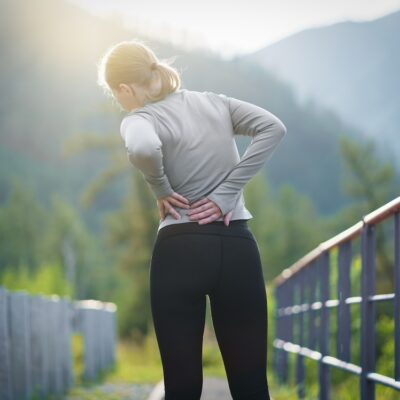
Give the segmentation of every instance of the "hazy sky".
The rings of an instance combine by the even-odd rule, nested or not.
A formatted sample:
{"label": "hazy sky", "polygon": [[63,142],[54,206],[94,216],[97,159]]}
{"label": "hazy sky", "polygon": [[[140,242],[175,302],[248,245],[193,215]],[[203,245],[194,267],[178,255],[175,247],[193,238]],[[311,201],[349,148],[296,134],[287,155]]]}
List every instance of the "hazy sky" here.
{"label": "hazy sky", "polygon": [[374,0],[370,1],[360,0],[279,0],[275,1],[249,0],[236,1],[230,0],[204,0],[200,1],[170,0],[139,1],[133,0],[69,0],[100,16],[106,16],[115,12],[121,14],[126,25],[131,24],[153,36],[160,36],[177,44],[187,47],[199,45],[220,52],[222,56],[229,57],[233,55],[255,51],[284,37],[307,28],[321,26],[347,20],[358,21],[372,20],[400,9],[400,0]]}

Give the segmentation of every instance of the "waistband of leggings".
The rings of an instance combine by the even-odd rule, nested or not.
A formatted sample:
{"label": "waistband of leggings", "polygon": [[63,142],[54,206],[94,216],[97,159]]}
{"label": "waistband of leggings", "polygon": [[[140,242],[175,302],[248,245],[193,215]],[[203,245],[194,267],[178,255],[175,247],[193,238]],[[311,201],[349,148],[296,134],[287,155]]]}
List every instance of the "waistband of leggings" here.
{"label": "waistband of leggings", "polygon": [[205,224],[201,225],[196,222],[191,222],[171,224],[163,227],[158,231],[157,238],[160,239],[173,235],[183,233],[195,233],[216,234],[238,236],[252,236],[248,226],[247,220],[243,219],[233,220],[229,222],[229,226],[225,226],[224,221],[215,221]]}

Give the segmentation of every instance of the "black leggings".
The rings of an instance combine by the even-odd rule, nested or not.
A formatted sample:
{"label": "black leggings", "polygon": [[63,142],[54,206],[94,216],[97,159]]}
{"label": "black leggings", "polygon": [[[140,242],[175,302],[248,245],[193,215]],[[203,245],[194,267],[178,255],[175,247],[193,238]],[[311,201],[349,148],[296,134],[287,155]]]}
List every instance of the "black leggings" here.
{"label": "black leggings", "polygon": [[150,296],[153,321],[163,367],[165,394],[165,400],[200,400],[203,383],[202,360],[202,344],[205,321],[206,295],[209,297],[214,328],[224,364],[231,394],[234,400],[270,400],[266,373],[267,349],[267,299],[260,257],[257,243],[245,220],[233,220],[227,228],[221,220],[202,225],[195,222],[168,225],[160,229],[154,244],[150,270]]}

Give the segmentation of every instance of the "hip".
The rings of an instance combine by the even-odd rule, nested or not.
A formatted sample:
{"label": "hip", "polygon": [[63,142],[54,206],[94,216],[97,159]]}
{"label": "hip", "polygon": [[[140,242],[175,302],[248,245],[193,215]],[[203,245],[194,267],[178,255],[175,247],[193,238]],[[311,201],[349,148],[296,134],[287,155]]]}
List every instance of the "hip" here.
{"label": "hip", "polygon": [[213,222],[201,225],[196,222],[190,222],[167,225],[158,230],[156,238],[156,242],[159,242],[165,238],[178,235],[200,234],[209,235],[230,236],[241,237],[255,241],[255,238],[249,227],[246,219],[239,219],[230,221],[229,226],[226,226],[223,221],[213,221]]}

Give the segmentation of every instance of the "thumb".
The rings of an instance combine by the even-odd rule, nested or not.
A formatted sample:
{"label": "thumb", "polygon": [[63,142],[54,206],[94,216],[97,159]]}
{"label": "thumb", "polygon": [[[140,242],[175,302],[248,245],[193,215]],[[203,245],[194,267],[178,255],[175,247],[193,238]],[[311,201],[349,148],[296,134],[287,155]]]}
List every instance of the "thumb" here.
{"label": "thumb", "polygon": [[224,216],[224,224],[227,226],[229,226],[230,219],[232,215],[233,211],[234,210],[230,211]]}
{"label": "thumb", "polygon": [[163,220],[165,219],[165,209],[163,201],[162,200],[159,204],[159,209],[162,221]]}

